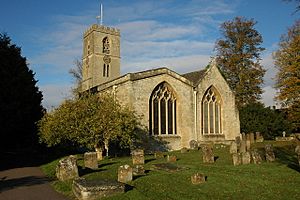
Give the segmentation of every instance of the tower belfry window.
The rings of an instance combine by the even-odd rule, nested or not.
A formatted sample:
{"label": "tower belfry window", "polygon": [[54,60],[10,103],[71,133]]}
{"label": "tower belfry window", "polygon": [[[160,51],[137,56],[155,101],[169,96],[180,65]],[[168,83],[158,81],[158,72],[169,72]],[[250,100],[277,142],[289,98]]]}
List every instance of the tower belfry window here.
{"label": "tower belfry window", "polygon": [[105,37],[102,42],[103,44],[103,53],[108,54],[110,53],[110,45],[109,38],[107,37]]}

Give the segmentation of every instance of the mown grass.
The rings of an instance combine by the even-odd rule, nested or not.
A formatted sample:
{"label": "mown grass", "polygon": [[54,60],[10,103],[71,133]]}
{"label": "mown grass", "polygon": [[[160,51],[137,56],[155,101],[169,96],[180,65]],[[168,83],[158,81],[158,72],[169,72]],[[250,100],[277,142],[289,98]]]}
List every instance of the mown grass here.
{"label": "mown grass", "polygon": [[[145,162],[146,175],[133,178],[135,179],[127,184],[133,188],[123,194],[110,197],[105,199],[142,199],[153,199],[157,200],[162,199],[172,199],[177,200],[188,199],[190,200],[207,199],[300,199],[300,170],[296,155],[293,151],[294,147],[291,143],[285,142],[268,142],[254,144],[258,148],[263,148],[264,144],[271,143],[275,146],[276,162],[270,163],[264,162],[259,165],[251,164],[247,165],[233,166],[229,152],[229,148],[216,145],[214,151],[217,161],[213,164],[204,164],[202,161],[202,155],[201,151],[191,151],[187,153],[181,153],[178,151],[165,153],[177,155],[178,160],[175,164],[188,169],[173,173],[160,170],[153,170],[153,164],[166,162],[165,158],[156,160],[152,154],[145,157]],[[117,179],[117,170],[119,166],[126,164],[130,165],[132,161],[130,157],[105,159],[99,162],[99,170],[90,170],[82,168],[83,164],[82,155],[78,155],[79,174],[87,179]],[[61,182],[56,180],[53,183],[54,188],[58,191],[73,199],[74,197],[71,191],[71,187],[72,181]],[[55,170],[58,160],[56,160],[40,167],[50,178],[55,178]],[[189,178],[195,173],[202,173],[208,178],[206,183],[199,185],[192,185]]]}

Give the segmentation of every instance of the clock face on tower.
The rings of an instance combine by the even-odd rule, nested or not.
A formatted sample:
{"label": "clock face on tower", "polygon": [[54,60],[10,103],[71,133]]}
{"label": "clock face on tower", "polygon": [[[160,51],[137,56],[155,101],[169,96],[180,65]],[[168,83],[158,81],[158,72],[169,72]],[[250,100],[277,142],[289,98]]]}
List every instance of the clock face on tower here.
{"label": "clock face on tower", "polygon": [[110,56],[106,55],[103,57],[103,60],[105,64],[109,64],[111,61],[111,60]]}

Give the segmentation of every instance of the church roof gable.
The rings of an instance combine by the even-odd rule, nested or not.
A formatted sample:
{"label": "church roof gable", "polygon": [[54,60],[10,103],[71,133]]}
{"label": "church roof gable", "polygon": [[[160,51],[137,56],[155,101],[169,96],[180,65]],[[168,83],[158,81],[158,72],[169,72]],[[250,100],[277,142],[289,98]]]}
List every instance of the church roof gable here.
{"label": "church roof gable", "polygon": [[198,70],[200,71],[196,71],[187,73],[180,75],[187,79],[191,81],[191,83],[192,81],[194,85],[197,85],[202,79],[205,75],[206,70]]}

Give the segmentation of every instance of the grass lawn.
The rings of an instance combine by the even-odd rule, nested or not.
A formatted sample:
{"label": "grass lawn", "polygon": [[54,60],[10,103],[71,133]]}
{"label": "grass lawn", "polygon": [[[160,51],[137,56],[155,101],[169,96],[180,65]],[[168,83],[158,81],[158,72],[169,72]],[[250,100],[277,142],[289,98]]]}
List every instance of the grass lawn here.
{"label": "grass lawn", "polygon": [[[202,155],[201,151],[192,151],[185,153],[178,151],[165,153],[165,154],[176,155],[178,160],[175,164],[181,167],[188,168],[181,171],[172,173],[161,170],[153,170],[152,164],[162,163],[166,163],[166,158],[156,160],[153,155],[149,155],[145,156],[145,165],[146,175],[134,178],[134,180],[128,183],[133,188],[123,194],[110,197],[104,199],[138,199],[143,200],[152,199],[159,200],[176,199],[180,200],[187,199],[189,200],[198,199],[270,199],[274,200],[281,199],[300,199],[300,169],[293,145],[289,142],[283,142],[265,141],[267,142],[254,144],[258,148],[262,148],[267,143],[272,143],[275,149],[276,161],[272,163],[263,162],[259,165],[251,164],[247,165],[233,166],[229,152],[229,147],[221,147],[221,145],[215,145],[214,153],[218,158],[214,164],[204,164],[202,161]],[[82,155],[78,155],[78,163],[80,176],[90,179],[117,179],[117,170],[119,166],[126,164],[132,165],[132,161],[130,157],[115,158],[105,159],[99,162],[99,170],[90,170],[82,168],[83,164]],[[56,160],[40,167],[49,177],[54,178],[52,185],[58,191],[73,199],[75,198],[71,191],[72,181],[68,181],[62,182],[55,180],[55,170],[58,160]],[[202,173],[208,178],[206,183],[198,185],[191,185],[190,176],[196,173]]]}

